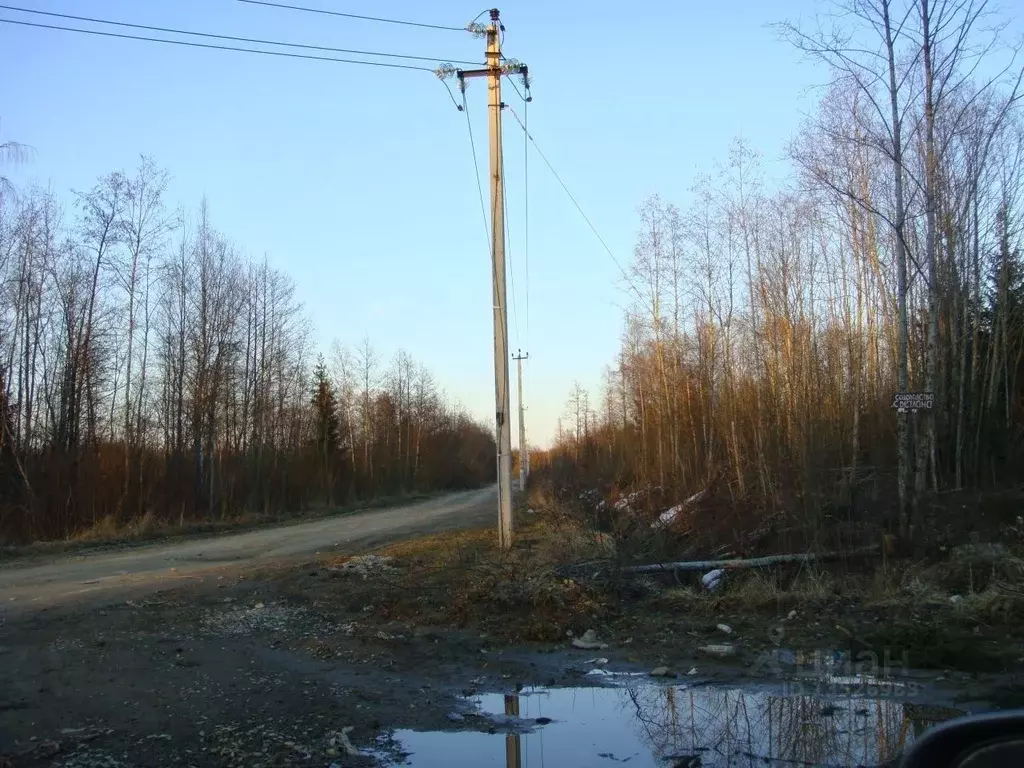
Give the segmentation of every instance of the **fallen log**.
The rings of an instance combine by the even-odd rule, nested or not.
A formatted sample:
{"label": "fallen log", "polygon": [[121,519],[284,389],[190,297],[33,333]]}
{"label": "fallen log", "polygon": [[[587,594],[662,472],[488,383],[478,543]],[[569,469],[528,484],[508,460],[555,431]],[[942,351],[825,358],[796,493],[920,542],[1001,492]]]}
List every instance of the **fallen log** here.
{"label": "fallen log", "polygon": [[730,570],[734,569],[764,567],[778,564],[840,559],[849,556],[873,553],[879,551],[879,546],[874,545],[844,552],[784,554],[744,559],[685,561],[667,563],[632,566],[621,569],[621,573],[645,573],[687,571],[704,571],[718,569]]}

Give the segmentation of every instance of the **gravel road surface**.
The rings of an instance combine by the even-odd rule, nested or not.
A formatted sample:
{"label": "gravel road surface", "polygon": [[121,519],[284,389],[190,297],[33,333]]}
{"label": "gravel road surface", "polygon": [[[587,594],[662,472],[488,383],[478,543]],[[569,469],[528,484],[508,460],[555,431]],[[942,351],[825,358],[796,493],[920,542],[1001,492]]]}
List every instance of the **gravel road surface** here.
{"label": "gravel road surface", "polygon": [[156,545],[134,546],[126,550],[56,556],[43,562],[12,563],[0,568],[0,609],[9,617],[38,609],[114,600],[182,585],[189,581],[219,574],[230,575],[265,566],[306,559],[319,552],[357,552],[402,539],[435,532],[482,526],[495,517],[496,485],[481,489],[454,493],[418,503],[283,526]]}

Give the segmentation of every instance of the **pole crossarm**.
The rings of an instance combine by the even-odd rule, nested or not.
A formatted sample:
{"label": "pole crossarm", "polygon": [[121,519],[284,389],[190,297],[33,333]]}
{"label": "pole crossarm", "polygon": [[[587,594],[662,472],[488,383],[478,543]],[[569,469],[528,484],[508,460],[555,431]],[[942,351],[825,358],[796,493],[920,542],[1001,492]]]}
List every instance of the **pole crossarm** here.
{"label": "pole crossarm", "polygon": [[526,87],[529,87],[529,73],[528,66],[521,63],[515,60],[507,60],[495,68],[471,69],[473,70],[456,69],[452,74],[460,79],[480,77],[486,77],[495,74],[496,70],[499,76],[504,76],[521,75],[525,80]]}

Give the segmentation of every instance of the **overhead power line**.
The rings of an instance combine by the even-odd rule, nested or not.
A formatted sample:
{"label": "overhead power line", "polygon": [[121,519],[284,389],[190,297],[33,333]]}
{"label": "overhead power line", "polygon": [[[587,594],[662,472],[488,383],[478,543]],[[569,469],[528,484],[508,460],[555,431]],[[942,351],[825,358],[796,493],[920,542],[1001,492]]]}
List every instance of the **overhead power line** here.
{"label": "overhead power line", "polygon": [[[461,111],[465,114],[477,188],[482,219],[488,251],[492,257],[492,280],[494,279],[493,264],[493,244],[491,238],[491,230],[488,218],[476,147],[465,89],[462,88],[462,107]],[[507,343],[508,339],[507,314],[500,329],[503,339]],[[493,215],[496,209],[492,208],[492,217],[491,222],[493,222]]]}
{"label": "overhead power line", "polygon": [[[528,108],[532,97],[528,98],[521,93],[513,80],[509,80],[522,100],[524,114],[522,124],[524,133],[523,154],[524,176],[524,239],[526,296],[525,300],[526,322],[526,345],[529,350],[530,308],[529,250],[529,147],[530,137],[528,127]],[[514,111],[510,106],[510,111]]]}
{"label": "overhead power line", "polygon": [[[504,204],[505,236],[505,251],[512,299],[511,301],[517,345],[520,345],[517,302],[515,284],[515,271],[513,261],[513,253],[511,245],[511,227],[509,227],[508,200],[504,159],[504,153],[502,153],[501,171],[502,191],[502,197]],[[503,142],[503,132],[499,120],[498,133],[499,141]]]}
{"label": "overhead power line", "polygon": [[107,37],[177,45],[206,49],[248,53],[287,58],[373,66],[379,67],[422,71],[434,73],[434,68],[418,65],[348,59],[295,53],[210,44],[181,40],[173,40],[78,28],[7,19],[0,19],[0,23],[71,32]]}
{"label": "overhead power line", "polygon": [[424,28],[462,32],[466,31],[465,27],[458,27],[376,17],[329,10],[298,6],[261,0],[238,0],[245,3],[290,10],[363,20]]}
{"label": "overhead power line", "polygon": [[472,129],[472,122],[469,113],[465,90],[462,90],[463,102],[461,111],[465,114],[466,119],[477,188],[483,225],[484,226],[485,238],[488,244],[488,250],[491,251],[490,230],[486,210],[486,204],[485,202],[474,136]]}
{"label": "overhead power line", "polygon": [[527,138],[575,207],[611,259],[618,268],[632,290],[639,293],[633,281],[616,257],[604,239],[586,214],[546,156],[537,144],[534,138],[511,105],[505,105],[523,130]]}
{"label": "overhead power line", "polygon": [[4,5],[0,5],[0,10],[6,10],[63,19],[157,32],[246,43],[328,52],[402,59],[475,65],[479,62],[448,59],[444,57],[432,57],[350,49],[234,36],[169,28],[66,14]]}

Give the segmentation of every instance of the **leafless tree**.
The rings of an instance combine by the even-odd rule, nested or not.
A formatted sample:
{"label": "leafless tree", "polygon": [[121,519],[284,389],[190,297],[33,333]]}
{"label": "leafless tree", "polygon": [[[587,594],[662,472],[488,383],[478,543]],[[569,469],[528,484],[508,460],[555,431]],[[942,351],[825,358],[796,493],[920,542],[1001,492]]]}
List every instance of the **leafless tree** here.
{"label": "leafless tree", "polygon": [[[595,460],[604,464],[603,477],[661,486],[683,498],[722,476],[738,514],[785,515],[800,521],[790,529],[800,544],[819,543],[824,510],[841,506],[853,517],[881,514],[905,535],[911,535],[921,494],[947,484],[983,486],[1009,481],[1024,453],[1024,258],[1024,185],[1024,127],[1018,70],[1000,63],[999,24],[986,28],[981,0],[848,0],[810,30],[784,25],[785,36],[829,67],[830,79],[792,146],[795,174],[772,190],[763,182],[756,151],[739,141],[717,175],[696,180],[692,206],[684,213],[680,250],[672,251],[672,205],[653,196],[643,204],[631,281],[635,300],[627,311],[615,386],[604,382],[600,424],[587,432],[594,451],[586,452],[580,430],[584,397],[574,385],[556,450],[593,476]],[[914,389],[935,392],[932,414],[892,414],[891,393]]]}
{"label": "leafless tree", "polygon": [[[401,352],[382,381],[370,339],[364,340],[357,366],[346,352],[337,356],[337,378],[319,400],[311,397],[315,352],[310,325],[292,280],[268,261],[248,262],[216,227],[205,200],[191,221],[164,208],[167,174],[146,157],[132,174],[111,173],[78,199],[76,215],[66,216],[49,191],[32,188],[0,204],[0,338],[0,541],[71,535],[95,525],[107,532],[127,524],[174,523],[255,513],[277,515],[300,511],[307,506],[383,494],[471,486],[493,479],[495,450],[492,435],[446,398],[426,371]],[[336,405],[340,439],[323,441],[323,403]]]}

